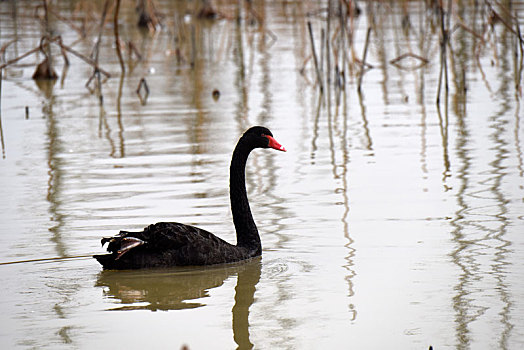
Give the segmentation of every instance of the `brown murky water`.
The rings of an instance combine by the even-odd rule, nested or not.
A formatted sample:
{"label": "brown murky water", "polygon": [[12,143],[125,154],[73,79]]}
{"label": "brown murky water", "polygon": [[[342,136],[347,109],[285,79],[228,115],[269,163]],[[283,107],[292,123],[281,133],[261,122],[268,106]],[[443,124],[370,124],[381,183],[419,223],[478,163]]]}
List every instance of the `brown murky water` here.
{"label": "brown murky water", "polygon": [[[155,32],[137,29],[133,2],[123,1],[119,21],[127,72],[122,78],[114,44],[111,1],[99,51],[99,65],[113,76],[102,84],[103,102],[85,86],[94,68],[69,52],[70,67],[66,69],[57,44],[51,44],[58,81],[36,84],[31,78],[42,52],[4,68],[1,95],[0,223],[0,272],[2,277],[0,342],[3,348],[179,348],[185,343],[192,349],[288,349],[349,348],[436,349],[517,349],[524,346],[524,125],[521,107],[522,54],[517,41],[515,21],[499,5],[453,6],[450,26],[453,30],[447,58],[449,89],[447,99],[442,86],[440,109],[435,102],[440,72],[439,13],[420,2],[392,3],[359,2],[362,13],[340,30],[340,6],[332,0],[334,16],[327,22],[327,2],[295,2],[263,1],[241,9],[242,21],[236,22],[238,2],[216,1],[221,19],[205,20],[194,18],[200,2],[155,2],[162,26]],[[99,239],[123,229],[135,230],[158,221],[178,221],[203,227],[232,242],[235,238],[228,201],[228,171],[230,155],[238,136],[249,126],[257,124],[268,126],[288,153],[255,151],[248,163],[248,193],[264,247],[262,259],[229,266],[146,271],[104,272],[90,254],[100,252]],[[103,2],[52,2],[47,28],[54,35],[62,35],[62,42],[87,57],[96,43]],[[35,15],[42,14],[41,1],[0,2],[0,46],[8,45],[0,62],[5,63],[38,46],[47,27]],[[368,25],[372,27],[366,60],[372,67],[362,77],[362,95],[356,92]],[[320,95],[307,23],[311,22],[325,93]],[[511,1],[508,5],[522,26],[524,3]],[[142,77],[151,91],[142,103],[135,91]],[[394,64],[390,62],[406,52],[428,59],[427,64],[412,56]],[[143,58],[128,57],[130,41]],[[322,31],[330,39],[328,47],[321,45]],[[86,36],[77,31],[85,20]],[[221,91],[217,101],[211,96],[214,89]],[[339,77],[344,89],[338,89],[335,77]]]}

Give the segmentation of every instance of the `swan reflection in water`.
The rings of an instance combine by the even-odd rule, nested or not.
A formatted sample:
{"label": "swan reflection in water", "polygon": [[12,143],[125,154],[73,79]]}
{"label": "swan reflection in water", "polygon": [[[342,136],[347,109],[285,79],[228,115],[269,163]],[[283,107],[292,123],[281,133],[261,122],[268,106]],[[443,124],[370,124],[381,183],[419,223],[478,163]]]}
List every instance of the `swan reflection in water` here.
{"label": "swan reflection in water", "polygon": [[139,310],[164,311],[197,308],[205,305],[199,299],[209,296],[209,290],[221,286],[226,280],[234,275],[238,276],[235,291],[235,303],[232,310],[234,340],[241,349],[254,347],[249,338],[249,308],[253,304],[255,289],[261,274],[261,258],[257,257],[245,262],[221,266],[175,268],[169,269],[151,270],[115,271],[108,270],[100,272],[96,286],[101,287],[106,287],[104,291],[106,297],[121,301],[122,306],[110,309],[111,310]]}

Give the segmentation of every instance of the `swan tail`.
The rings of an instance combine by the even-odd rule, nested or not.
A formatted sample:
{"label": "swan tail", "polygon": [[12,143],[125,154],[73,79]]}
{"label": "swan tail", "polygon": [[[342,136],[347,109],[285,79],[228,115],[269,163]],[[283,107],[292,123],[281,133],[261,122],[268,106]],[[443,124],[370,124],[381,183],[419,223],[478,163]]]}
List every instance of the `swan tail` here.
{"label": "swan tail", "polygon": [[94,258],[102,265],[104,269],[112,269],[116,268],[114,266],[115,262],[114,257],[112,254],[102,254],[100,255],[93,255]]}
{"label": "swan tail", "polygon": [[126,253],[132,249],[145,244],[146,242],[138,238],[134,237],[125,237],[124,235],[128,233],[128,232],[121,231],[120,234],[113,237],[105,237],[101,239],[102,246],[108,243],[107,251],[113,254],[94,255],[93,257],[106,269],[110,269],[114,268],[114,264]]}

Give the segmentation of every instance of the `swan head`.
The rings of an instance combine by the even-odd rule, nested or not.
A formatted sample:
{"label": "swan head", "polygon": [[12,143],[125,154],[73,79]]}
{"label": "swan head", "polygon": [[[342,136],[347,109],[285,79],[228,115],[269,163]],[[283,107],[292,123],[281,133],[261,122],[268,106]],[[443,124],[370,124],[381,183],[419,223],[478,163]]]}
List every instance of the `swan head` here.
{"label": "swan head", "polygon": [[286,151],[286,149],[275,140],[270,130],[264,127],[260,126],[254,126],[249,129],[245,132],[243,136],[252,140],[256,146],[254,147],[263,148],[272,148],[281,151]]}

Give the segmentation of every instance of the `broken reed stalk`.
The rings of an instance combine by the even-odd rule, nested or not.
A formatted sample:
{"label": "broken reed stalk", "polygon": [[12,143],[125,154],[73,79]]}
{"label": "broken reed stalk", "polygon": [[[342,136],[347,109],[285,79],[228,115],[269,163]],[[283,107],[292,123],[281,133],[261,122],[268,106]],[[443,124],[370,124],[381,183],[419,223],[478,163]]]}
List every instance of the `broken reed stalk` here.
{"label": "broken reed stalk", "polygon": [[142,56],[139,51],[135,45],[132,41],[130,41],[128,42],[129,58],[132,59],[132,58],[133,53],[136,57],[136,60],[140,61],[142,60]]}
{"label": "broken reed stalk", "polygon": [[5,145],[3,133],[1,113],[1,103],[2,87],[3,73],[3,69],[0,69],[0,140],[2,151],[2,157],[4,160],[6,156],[5,151]]}
{"label": "broken reed stalk", "polygon": [[324,82],[324,65],[325,49],[325,32],[324,28],[321,28],[320,48],[320,79]]}
{"label": "broken reed stalk", "polygon": [[123,60],[121,51],[119,34],[118,19],[121,1],[120,0],[116,0],[116,4],[113,21],[114,30],[115,42],[115,46],[117,54],[118,59],[120,64],[122,74],[125,74],[125,69],[124,60]]}
{"label": "broken reed stalk", "polygon": [[307,23],[310,39],[311,45],[314,61],[317,78],[317,83],[319,84],[321,92],[323,92],[323,87],[319,65],[315,47],[311,23],[310,21],[307,21]]}
{"label": "broken reed stalk", "polygon": [[340,100],[341,92],[344,87],[342,80],[342,75],[343,73],[340,68],[339,64],[342,63],[342,67],[344,67],[344,58],[343,56],[345,51],[343,27],[345,22],[344,17],[344,13],[342,10],[342,4],[339,0],[338,4],[339,24],[339,28],[335,31],[336,35],[336,42],[334,46],[334,63],[335,65],[334,70],[335,88],[336,106],[338,107],[340,104]]}
{"label": "broken reed stalk", "polygon": [[96,70],[96,75],[98,90],[100,105],[101,106],[103,106],[103,99],[102,88],[101,75],[100,71]]}
{"label": "broken reed stalk", "polygon": [[65,66],[69,66],[70,64],[68,57],[66,53],[65,45],[63,45],[62,40],[60,36],[58,36],[57,39],[57,41],[60,47],[61,53],[63,57]]}
{"label": "broken reed stalk", "polygon": [[[512,33],[517,36],[517,37],[521,42],[521,44],[523,40],[522,38],[518,33],[518,32],[514,30],[510,23],[509,23],[496,11],[495,10],[490,3],[486,1],[486,3],[488,6],[490,10],[496,19],[500,21],[506,28],[508,30]],[[497,2],[499,6],[506,14],[509,18],[517,22],[517,26],[518,24],[518,17],[517,15],[514,19],[513,17],[509,11],[501,4]]]}
{"label": "broken reed stalk", "polygon": [[47,0],[43,0],[44,15],[45,23],[46,33],[49,33],[48,26],[49,21],[48,10]]}
{"label": "broken reed stalk", "polygon": [[521,56],[521,57],[524,56],[524,43],[521,32],[520,28],[519,23],[520,22],[516,21],[516,30],[518,38],[519,45]]}
{"label": "broken reed stalk", "polygon": [[100,106],[103,106],[102,81],[101,83],[101,73],[98,67],[99,55],[99,49],[102,37],[103,30],[108,9],[109,4],[109,0],[106,0],[104,4],[103,10],[99,26],[99,30],[98,37],[90,57],[95,61],[95,68],[91,76],[86,83],[86,87],[89,87],[90,82],[94,80],[96,85],[96,89],[100,103]]}
{"label": "broken reed stalk", "polygon": [[192,68],[196,67],[195,66],[196,56],[196,32],[195,25],[192,25],[191,28],[191,61],[190,63]]}
{"label": "broken reed stalk", "polygon": [[110,1],[106,0],[104,4],[104,6],[99,26],[99,30],[98,37],[92,52],[90,56],[94,59],[94,60],[98,65],[99,47],[101,42],[103,31],[103,29],[107,13],[109,2]]}
{"label": "broken reed stalk", "polygon": [[5,59],[5,52],[8,46],[17,41],[17,39],[12,39],[4,44],[0,49],[0,61],[4,61]]}
{"label": "broken reed stalk", "polygon": [[[438,8],[440,13],[440,21],[441,33],[442,37],[440,45],[440,67],[438,84],[436,101],[437,105],[440,104],[440,97],[442,86],[442,78],[444,74],[445,80],[446,98],[447,97],[449,86],[448,86],[447,63],[447,56],[446,47],[449,37],[448,39],[449,34],[447,29],[445,28],[444,17],[444,9],[441,3]],[[448,13],[448,24],[449,20],[450,13]],[[452,0],[448,0],[448,4],[450,4]]]}
{"label": "broken reed stalk", "polygon": [[516,74],[517,74],[516,79],[516,88],[517,96],[518,96],[521,89],[521,80],[523,67],[524,53],[524,47],[521,34],[520,27],[518,21],[515,21],[516,30],[518,38],[518,45],[520,53],[520,59],[518,63],[518,68]]}
{"label": "broken reed stalk", "polygon": [[[348,29],[346,24],[349,18],[349,23],[351,24],[353,20],[352,16],[353,12],[350,5],[344,1],[343,2],[345,6],[346,10],[340,10],[340,18],[341,38],[343,42],[343,47],[342,51],[343,55],[343,62],[342,66],[345,67],[347,66],[348,76],[352,70],[352,64],[349,57],[349,52],[353,49],[352,44],[352,40]],[[342,72],[346,71],[342,68]],[[349,12],[349,17],[347,16]]]}
{"label": "broken reed stalk", "polygon": [[328,0],[328,13],[326,31],[325,41],[326,55],[326,65],[327,85],[329,88],[331,81],[331,63],[330,46],[331,24],[331,19],[333,10],[332,9],[332,0]]}
{"label": "broken reed stalk", "polygon": [[156,7],[153,1],[154,0],[148,0],[148,7],[150,10],[151,17],[152,21],[151,24],[153,27],[153,31],[156,31],[157,27],[160,23],[160,21],[157,15],[157,12]]}
{"label": "broken reed stalk", "polygon": [[[97,69],[108,78],[111,76],[110,73],[103,69],[98,66],[97,63],[90,58],[82,54],[68,46],[63,43],[60,36],[56,36],[58,37],[48,38],[46,45],[52,43],[56,43],[60,46],[62,54],[64,57],[65,65],[69,64],[69,61],[66,56],[65,52],[69,52],[74,55],[83,60],[83,61]],[[0,70],[19,61],[41,50],[40,44],[38,47],[36,47],[21,55],[8,61],[0,66]],[[0,48],[0,53],[4,52]],[[3,49],[8,45],[4,45]]]}
{"label": "broken reed stalk", "polygon": [[368,27],[366,35],[366,38],[364,48],[363,56],[361,64],[361,69],[359,77],[357,90],[360,94],[361,92],[361,88],[363,76],[365,71],[365,67],[369,41],[371,31],[371,27]]}
{"label": "broken reed stalk", "polygon": [[111,77],[111,74],[105,70],[99,67],[99,65],[92,59],[84,55],[64,44],[60,41],[57,42],[60,46],[60,47],[81,59],[85,62],[90,65],[108,78]]}
{"label": "broken reed stalk", "polygon": [[[451,22],[452,8],[453,1],[452,0],[448,0],[447,17],[446,28],[445,26],[446,32],[446,38],[445,45],[449,45],[449,50],[451,50],[452,50],[450,42],[450,37],[452,34],[450,30],[451,26]],[[446,100],[449,92],[448,64],[447,66],[447,52],[448,50],[446,48],[445,53],[445,61],[444,59],[445,67],[444,73],[445,75],[445,84]],[[451,52],[451,56],[453,55],[453,51],[449,51]]]}
{"label": "broken reed stalk", "polygon": [[443,69],[444,65],[443,60],[446,59],[442,56],[444,56],[442,46],[441,44],[440,63],[440,67],[439,74],[437,91],[436,104],[439,105],[440,103],[440,96],[442,83]]}
{"label": "broken reed stalk", "polygon": [[23,54],[18,57],[12,59],[1,65],[0,66],[0,70],[25,58],[39,51],[40,50],[40,46],[37,46],[37,47]]}
{"label": "broken reed stalk", "polygon": [[49,11],[48,0],[43,0],[44,16],[45,24],[44,22],[45,31],[45,35],[41,38],[40,45],[40,51],[45,55],[45,60],[38,65],[37,69],[33,75],[33,79],[56,79],[57,76],[53,68],[54,65],[52,53],[50,45],[43,45],[45,39],[49,40],[51,33],[51,29],[49,23]]}
{"label": "broken reed stalk", "polygon": [[457,26],[461,27],[464,30],[472,35],[479,40],[483,44],[481,45],[485,45],[485,42],[484,37],[475,32],[474,30],[470,28],[459,18],[456,20],[458,21]]}

